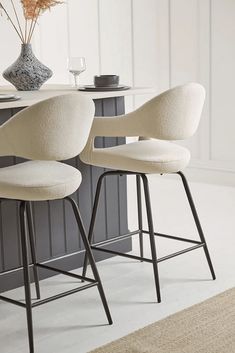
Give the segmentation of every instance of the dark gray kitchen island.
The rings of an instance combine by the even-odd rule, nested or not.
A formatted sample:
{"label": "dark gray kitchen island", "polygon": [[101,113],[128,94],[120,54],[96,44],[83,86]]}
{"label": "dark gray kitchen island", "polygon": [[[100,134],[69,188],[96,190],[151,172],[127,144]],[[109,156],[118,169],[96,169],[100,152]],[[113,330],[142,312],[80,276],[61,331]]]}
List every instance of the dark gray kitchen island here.
{"label": "dark gray kitchen island", "polygon": [[[84,252],[80,240],[75,220],[66,203],[61,201],[37,202],[33,203],[33,215],[35,227],[37,255],[40,262],[49,261],[54,265],[67,270],[71,270],[82,266]],[[17,214],[18,210],[18,201],[5,201],[0,202],[0,293],[22,285],[21,256],[19,244],[19,226]],[[128,232],[127,211],[127,185],[125,176],[119,178],[115,176],[106,180],[102,193],[95,229],[95,240],[100,241],[111,238]],[[83,181],[78,191],[73,196],[79,205],[86,229],[88,230],[96,185],[99,175],[105,171],[101,168],[90,167],[84,164],[77,157],[65,162],[78,168],[82,172]],[[116,116],[125,113],[125,103],[124,99],[125,95],[148,94],[154,93],[152,89],[144,88],[137,88],[126,91],[85,93],[77,92],[77,94],[85,94],[91,96],[95,103],[96,111],[96,116]],[[74,92],[69,86],[49,86],[37,92],[17,92],[22,99],[14,102],[0,103],[0,121],[1,125],[18,111],[39,101],[56,95]],[[96,141],[97,146],[106,147],[125,143],[125,138],[105,138],[99,137]],[[127,252],[131,250],[131,239],[124,239],[112,245],[113,249]],[[22,162],[22,159],[12,156],[0,157],[0,168]],[[101,260],[110,255],[97,252],[95,255],[97,260]],[[0,89],[0,93],[8,93],[13,92],[9,89]],[[40,275],[42,279],[49,274],[42,271]]]}

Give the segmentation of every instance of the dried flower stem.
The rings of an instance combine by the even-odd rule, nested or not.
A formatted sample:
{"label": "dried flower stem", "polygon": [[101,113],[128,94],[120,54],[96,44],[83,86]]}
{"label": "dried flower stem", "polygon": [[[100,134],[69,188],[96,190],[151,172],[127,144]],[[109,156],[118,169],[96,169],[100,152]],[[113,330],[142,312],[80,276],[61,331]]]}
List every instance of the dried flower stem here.
{"label": "dried flower stem", "polygon": [[35,6],[33,17],[31,21],[31,23],[29,32],[27,42],[28,44],[31,41],[37,21],[40,14],[41,9],[37,9],[37,3]]}
{"label": "dried flower stem", "polygon": [[1,2],[0,3],[0,7],[5,13],[7,17],[11,23],[20,39],[22,42],[23,43],[24,43],[24,39],[23,38],[19,32],[17,28],[11,18],[4,6],[3,6]]}
{"label": "dried flower stem", "polygon": [[11,2],[15,15],[17,21],[21,36],[23,39],[23,34],[19,19],[18,15],[17,14],[17,13],[13,0],[11,0]]}
{"label": "dried flower stem", "polygon": [[[33,25],[31,33],[28,38],[28,44],[31,40],[33,35],[37,22],[39,15],[39,13],[36,19],[35,18]],[[40,9],[39,12],[40,14]]]}
{"label": "dried flower stem", "polygon": [[28,25],[28,21],[29,20],[25,19],[25,39],[24,40],[26,44],[27,41],[27,31]]}

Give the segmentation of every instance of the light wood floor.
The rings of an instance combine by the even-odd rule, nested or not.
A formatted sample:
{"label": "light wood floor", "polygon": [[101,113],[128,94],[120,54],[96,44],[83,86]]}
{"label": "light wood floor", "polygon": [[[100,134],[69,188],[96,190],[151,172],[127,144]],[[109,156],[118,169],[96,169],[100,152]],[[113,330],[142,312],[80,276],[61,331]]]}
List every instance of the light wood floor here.
{"label": "light wood floor", "polygon": [[[34,309],[35,337],[36,353],[85,353],[96,347],[118,338],[178,311],[234,286],[235,278],[235,188],[195,183],[191,183],[192,189],[208,242],[217,275],[217,281],[211,281],[207,265],[202,250],[198,250],[163,263],[159,265],[160,271],[162,294],[162,304],[156,304],[152,268],[150,264],[145,264],[121,258],[117,258],[99,263],[99,270],[102,277],[114,321],[114,326],[108,326],[97,292],[95,288],[85,291],[38,308]],[[160,232],[167,232],[176,234],[197,236],[182,188],[176,180],[153,178],[151,182],[153,209],[155,224]],[[23,309],[0,302],[0,353],[24,353],[28,352],[25,314]],[[75,282],[62,276],[58,276],[42,282],[42,288],[45,295],[73,287]],[[159,239],[157,252],[161,255],[178,248],[180,244]],[[134,189],[129,191],[129,218],[130,228],[133,228],[135,220],[134,203]],[[23,298],[23,290],[19,289],[9,294],[16,298]],[[146,254],[149,252],[146,239]],[[134,248],[137,249],[137,244],[134,240]]]}

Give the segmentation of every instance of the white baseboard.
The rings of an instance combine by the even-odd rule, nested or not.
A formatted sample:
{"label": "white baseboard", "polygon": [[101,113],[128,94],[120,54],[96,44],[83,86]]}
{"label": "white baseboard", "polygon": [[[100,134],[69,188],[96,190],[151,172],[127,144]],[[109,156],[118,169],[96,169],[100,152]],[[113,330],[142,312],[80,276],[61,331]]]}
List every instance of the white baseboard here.
{"label": "white baseboard", "polygon": [[188,176],[189,180],[200,182],[216,184],[235,187],[235,172],[231,172],[219,170],[214,170],[206,169],[202,168],[188,167],[186,171],[186,175]]}
{"label": "white baseboard", "polygon": [[[222,163],[211,161],[207,162],[199,161],[192,160],[190,164],[184,172],[188,179],[192,181],[206,183],[222,185],[235,187],[235,167],[231,164],[226,163],[222,162]],[[166,176],[170,178],[176,178],[172,175]]]}
{"label": "white baseboard", "polygon": [[[202,183],[216,184],[226,186],[230,186],[235,187],[235,167],[233,171],[232,167],[226,169],[225,165],[221,163],[221,164],[213,162],[209,163],[204,163],[201,161],[192,161],[188,167],[183,171],[189,181],[201,182]],[[177,176],[174,174],[168,174],[163,176],[171,179],[177,179]],[[150,179],[151,178],[160,177],[158,176],[151,175]]]}
{"label": "white baseboard", "polygon": [[235,167],[234,162],[226,161],[204,161],[192,160],[186,172],[189,178],[194,181],[224,185],[231,186],[235,186]]}

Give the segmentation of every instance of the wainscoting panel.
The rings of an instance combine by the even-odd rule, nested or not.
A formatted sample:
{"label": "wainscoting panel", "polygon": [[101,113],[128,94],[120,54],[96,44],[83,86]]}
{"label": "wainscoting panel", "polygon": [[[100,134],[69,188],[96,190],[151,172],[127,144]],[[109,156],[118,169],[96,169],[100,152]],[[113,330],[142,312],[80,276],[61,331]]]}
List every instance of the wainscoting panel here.
{"label": "wainscoting panel", "polygon": [[67,83],[68,79],[67,60],[68,56],[69,40],[68,36],[67,7],[65,4],[62,4],[53,8],[51,11],[45,13],[40,19],[39,36],[38,40],[40,41],[40,59],[51,68],[54,73],[54,77],[52,81],[55,80],[56,83],[61,82]]}
{"label": "wainscoting panel", "polygon": [[[159,76],[160,61],[161,57],[159,54],[158,37],[159,33],[158,26],[158,1],[154,0],[150,0],[146,3],[141,0],[132,0],[132,36],[133,44],[132,42],[133,56],[132,54],[133,65],[132,69],[133,81],[133,86],[144,86],[155,87],[157,80],[159,83],[158,74]],[[134,101],[135,107],[137,107],[144,103],[149,97],[143,96],[138,96],[134,97]],[[164,63],[168,63],[167,59]],[[140,15],[144,13],[144,16]]]}
{"label": "wainscoting panel", "polygon": [[235,34],[235,2],[230,0],[218,1],[220,0],[213,0],[211,8],[211,94],[212,123],[211,130],[211,159],[219,161],[230,161],[234,166],[235,160],[235,138],[234,134],[235,128],[235,106],[234,101],[235,93],[234,88],[235,66],[235,46],[233,46]]}
{"label": "wainscoting panel", "polygon": [[[86,59],[87,70],[81,75],[81,82],[92,83],[94,75],[99,74],[100,70],[101,61],[100,60],[100,33],[99,10],[99,5],[97,0],[69,0],[68,5],[68,33],[69,37],[68,41],[69,43],[68,54],[72,56],[84,56]],[[70,82],[72,82],[72,76],[70,75]]]}

